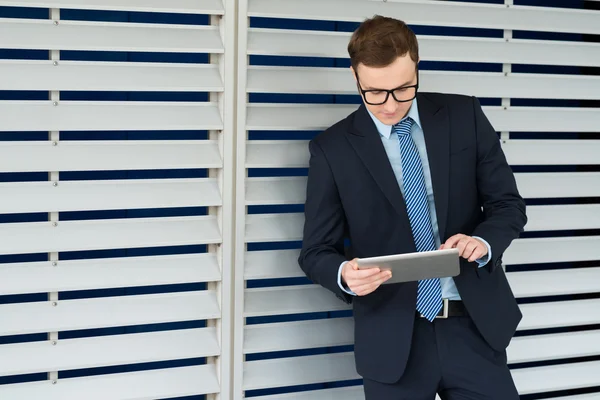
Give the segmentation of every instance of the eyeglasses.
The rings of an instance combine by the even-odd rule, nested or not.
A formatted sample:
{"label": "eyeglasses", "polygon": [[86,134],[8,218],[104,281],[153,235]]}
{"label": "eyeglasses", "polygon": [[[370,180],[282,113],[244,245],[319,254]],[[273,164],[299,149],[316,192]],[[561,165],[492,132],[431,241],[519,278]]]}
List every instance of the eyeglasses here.
{"label": "eyeglasses", "polygon": [[366,102],[371,105],[381,105],[387,103],[390,93],[397,102],[407,102],[413,100],[416,96],[419,85],[419,76],[418,71],[416,71],[417,81],[416,85],[404,86],[389,90],[385,89],[377,89],[363,90],[360,84],[358,74],[356,73],[358,88]]}

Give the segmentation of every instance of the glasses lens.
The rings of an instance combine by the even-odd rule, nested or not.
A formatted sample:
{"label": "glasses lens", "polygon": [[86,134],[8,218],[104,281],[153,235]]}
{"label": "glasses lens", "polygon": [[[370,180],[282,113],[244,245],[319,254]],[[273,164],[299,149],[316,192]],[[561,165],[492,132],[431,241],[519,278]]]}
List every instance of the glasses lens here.
{"label": "glasses lens", "polygon": [[388,93],[384,91],[369,91],[365,93],[365,99],[367,103],[374,104],[381,104],[385,103]]}
{"label": "glasses lens", "polygon": [[397,101],[408,101],[413,99],[416,95],[416,88],[414,87],[408,87],[406,88],[402,88],[398,89],[393,92],[394,96]]}

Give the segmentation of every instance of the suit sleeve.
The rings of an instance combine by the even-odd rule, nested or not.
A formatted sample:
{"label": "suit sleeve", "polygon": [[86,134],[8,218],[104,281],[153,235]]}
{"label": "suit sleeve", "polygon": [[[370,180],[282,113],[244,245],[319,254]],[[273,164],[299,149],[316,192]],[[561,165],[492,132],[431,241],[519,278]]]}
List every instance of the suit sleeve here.
{"label": "suit sleeve", "polygon": [[485,217],[483,222],[476,227],[472,235],[481,237],[489,243],[493,254],[488,266],[492,270],[501,264],[501,259],[503,254],[513,240],[522,232],[527,221],[525,202],[518,192],[514,175],[507,161],[496,132],[486,117],[478,100],[473,96],[473,103],[476,129],[477,151],[477,179],[478,193]]}
{"label": "suit sleeve", "polygon": [[351,303],[351,296],[341,290],[337,281],[340,264],[347,260],[344,255],[344,243],[346,220],[337,188],[330,166],[320,146],[314,140],[309,143],[310,158],[305,207],[305,218],[302,247],[298,261],[301,268],[309,279],[333,292],[336,296],[345,302]]}

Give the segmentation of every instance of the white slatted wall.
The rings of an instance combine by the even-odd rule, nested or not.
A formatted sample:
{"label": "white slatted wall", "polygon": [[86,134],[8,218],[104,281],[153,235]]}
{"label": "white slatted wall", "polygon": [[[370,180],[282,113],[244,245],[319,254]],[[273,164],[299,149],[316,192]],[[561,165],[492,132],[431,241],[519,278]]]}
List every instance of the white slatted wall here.
{"label": "white slatted wall", "polygon": [[[307,138],[297,131],[321,131],[356,109],[356,104],[299,104],[282,96],[280,103],[251,101],[246,97],[264,93],[283,94],[354,94],[356,90],[348,68],[300,66],[298,58],[284,61],[284,57],[346,57],[350,32],[306,31],[301,20],[358,22],[377,13],[402,19],[412,25],[500,29],[501,37],[431,36],[419,35],[422,61],[501,64],[499,72],[421,70],[422,90],[460,93],[498,100],[498,105],[483,108],[501,137],[503,147],[511,165],[547,168],[553,166],[600,164],[600,140],[583,140],[600,129],[600,108],[514,106],[515,99],[600,100],[600,77],[557,74],[529,74],[512,72],[512,64],[600,67],[600,44],[547,40],[513,39],[513,30],[594,34],[600,33],[600,12],[519,6],[508,0],[506,4],[488,5],[445,1],[289,0],[244,0],[240,2],[240,28],[238,105],[236,257],[236,302],[239,306],[235,318],[234,398],[240,398],[242,393],[268,400],[364,399],[351,353],[344,347],[352,343],[352,319],[342,312],[329,319],[325,312],[344,310],[348,307],[322,288],[306,283],[296,261],[302,232],[303,215],[289,206],[303,203],[306,180],[301,171],[290,177],[268,176],[271,168],[306,168],[308,164]],[[577,264],[575,269],[547,269],[546,263],[600,261],[600,237],[585,231],[600,229],[600,204],[578,204],[572,199],[600,197],[600,172],[548,172],[519,172],[516,176],[522,196],[538,202],[528,207],[527,233],[540,236],[516,240],[503,258],[510,269],[510,265],[539,264],[536,271],[509,272],[508,276],[517,297],[524,299],[547,296],[592,294],[592,298],[559,297],[522,305],[524,316],[519,331],[572,327],[574,331],[525,335],[514,339],[508,351],[517,385],[521,395],[554,392],[600,386],[600,361],[578,361],[574,358],[600,355],[600,329],[579,331],[580,327],[599,324],[600,265]],[[255,65],[265,61],[250,62],[253,56],[280,56],[280,66]],[[289,19],[291,29],[268,29],[268,18]],[[551,136],[568,132],[581,132],[581,139],[558,139]],[[281,213],[262,213],[258,206],[279,205]],[[313,384],[340,382],[349,387],[323,389]],[[264,243],[286,242],[282,249],[264,250]],[[309,350],[309,354],[290,358],[290,350]],[[568,398],[577,399],[599,399],[600,393]],[[263,389],[276,389],[279,394],[263,396]],[[552,361],[548,365],[531,367],[535,361]],[[318,313],[318,320],[306,320],[307,313]],[[534,134],[527,140],[510,132]],[[569,232],[559,237],[548,237],[558,230]],[[558,198],[567,200],[549,205],[543,202]],[[273,287],[274,278],[290,278]],[[335,347],[342,350],[332,354],[324,348]],[[258,27],[248,26],[259,17]],[[279,139],[270,141],[268,131]],[[293,393],[301,386],[307,392]]]}
{"label": "white slatted wall", "polygon": [[[0,90],[42,92],[43,100],[0,100],[0,135],[13,135],[14,141],[0,141],[0,173],[43,173],[40,179],[0,183],[0,213],[20,215],[17,222],[0,224],[0,256],[41,255],[38,261],[0,264],[0,295],[16,295],[16,302],[0,305],[0,336],[39,334],[36,341],[17,338],[0,346],[0,377],[47,373],[47,380],[0,385],[0,400],[154,399],[208,394],[209,398],[230,399],[231,259],[232,254],[234,81],[235,56],[234,1],[200,0],[26,1],[0,1],[0,6],[36,7],[49,14],[47,19],[0,19],[0,49],[47,51],[48,60],[5,59],[0,61]],[[143,12],[159,21],[162,13],[179,14],[197,22],[202,14],[206,24],[99,22],[60,19],[73,10],[112,12]],[[132,98],[151,92],[162,101],[82,101],[60,99],[63,92],[107,92],[130,92]],[[68,61],[61,58],[64,51],[91,52],[118,52],[124,61]],[[159,54],[177,61],[177,54],[203,57],[210,62],[129,62],[132,57]],[[133,364],[133,371],[92,376],[93,370],[63,379],[70,371]],[[116,213],[111,219],[89,219],[69,212],[95,211]],[[101,334],[96,331],[77,337],[80,330],[122,327],[127,334]],[[93,257],[61,258],[64,253],[107,249]],[[205,101],[166,101],[169,96],[204,94]],[[29,302],[21,295],[47,293],[47,300]],[[69,299],[69,292],[106,289]],[[23,222],[21,216],[39,212],[37,222]],[[102,257],[118,248],[120,256]],[[190,170],[198,170],[198,177],[189,177]],[[98,176],[120,176],[124,179],[103,178]],[[176,364],[145,364],[169,361]],[[153,287],[146,294],[140,287]],[[170,170],[180,170],[181,179]],[[30,131],[39,133],[32,141]]]}

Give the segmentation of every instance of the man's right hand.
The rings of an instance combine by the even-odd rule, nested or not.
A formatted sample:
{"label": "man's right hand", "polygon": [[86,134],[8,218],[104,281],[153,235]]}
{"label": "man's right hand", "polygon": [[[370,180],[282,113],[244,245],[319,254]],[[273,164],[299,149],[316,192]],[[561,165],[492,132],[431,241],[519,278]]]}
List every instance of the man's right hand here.
{"label": "man's right hand", "polygon": [[356,262],[357,258],[355,258],[345,264],[342,270],[342,282],[353,292],[360,296],[368,295],[374,291],[392,276],[391,271],[381,271],[380,268],[376,267],[360,270]]}

